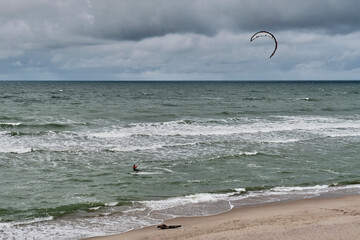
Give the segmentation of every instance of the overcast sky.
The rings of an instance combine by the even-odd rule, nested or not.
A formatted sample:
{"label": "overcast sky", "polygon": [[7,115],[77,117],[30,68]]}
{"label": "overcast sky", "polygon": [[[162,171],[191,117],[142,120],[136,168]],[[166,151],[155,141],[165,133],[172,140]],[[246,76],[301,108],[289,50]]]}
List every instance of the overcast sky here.
{"label": "overcast sky", "polygon": [[[0,80],[360,80],[360,0],[354,0],[169,0],[0,0]],[[250,43],[250,37],[259,30],[267,30],[274,34],[278,42],[278,49],[273,57],[269,58],[274,48],[274,41],[269,38],[259,38]]]}

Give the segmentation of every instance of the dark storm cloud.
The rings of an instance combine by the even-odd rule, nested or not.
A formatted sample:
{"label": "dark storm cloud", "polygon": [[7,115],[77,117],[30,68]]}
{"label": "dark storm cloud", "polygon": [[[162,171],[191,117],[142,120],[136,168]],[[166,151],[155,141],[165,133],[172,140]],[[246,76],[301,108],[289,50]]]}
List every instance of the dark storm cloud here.
{"label": "dark storm cloud", "polygon": [[260,29],[283,30],[305,29],[314,30],[323,30],[329,33],[341,33],[359,30],[360,15],[358,11],[360,7],[360,1],[354,0],[348,1],[326,0],[311,1],[307,0],[299,1],[285,1],[281,0],[269,1],[240,1],[226,0],[222,1],[206,0],[184,0],[180,1],[158,0],[139,0],[135,1],[107,1],[107,5],[99,1],[92,1],[89,13],[93,18],[93,25],[88,28],[83,28],[82,33],[100,37],[122,40],[136,40],[173,33],[194,33],[208,35],[212,35],[224,30],[237,32],[246,31],[252,31]]}
{"label": "dark storm cloud", "polygon": [[105,1],[95,0],[61,1],[34,0],[30,1],[4,0],[0,3],[0,32],[3,36],[9,34],[15,38],[20,37],[32,44],[40,44],[48,40],[52,40],[58,43],[51,43],[55,46],[65,42],[65,45],[80,41],[79,36],[101,39],[130,40],[136,41],[155,36],[163,36],[167,34],[174,34],[193,33],[211,36],[222,31],[239,32],[266,29],[274,31],[299,29],[306,30],[321,30],[332,34],[353,32],[360,30],[360,1],[356,0],[339,1],[335,0],[303,0],[299,1],[285,0],[262,1],[256,0],[247,1],[235,0],[147,0],[109,0]]}
{"label": "dark storm cloud", "polygon": [[138,40],[155,36],[161,36],[170,33],[187,33],[189,32],[203,34],[213,34],[216,30],[202,13],[197,7],[192,7],[196,1],[187,6],[186,1],[178,1],[180,2],[159,0],[151,1],[143,1],[123,1],[122,2],[114,1],[111,7],[95,2],[92,5],[92,11],[94,18],[94,25],[88,29],[88,34],[95,34],[99,37],[108,37],[113,39],[126,40]]}

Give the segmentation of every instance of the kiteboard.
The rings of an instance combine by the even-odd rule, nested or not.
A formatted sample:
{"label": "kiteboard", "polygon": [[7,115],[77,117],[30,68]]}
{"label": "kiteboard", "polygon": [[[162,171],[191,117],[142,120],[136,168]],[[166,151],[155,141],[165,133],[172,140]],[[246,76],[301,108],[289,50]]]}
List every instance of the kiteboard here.
{"label": "kiteboard", "polygon": [[138,172],[133,171],[131,172],[129,172],[129,174],[136,175],[159,175],[164,173],[157,171],[153,172],[137,171]]}

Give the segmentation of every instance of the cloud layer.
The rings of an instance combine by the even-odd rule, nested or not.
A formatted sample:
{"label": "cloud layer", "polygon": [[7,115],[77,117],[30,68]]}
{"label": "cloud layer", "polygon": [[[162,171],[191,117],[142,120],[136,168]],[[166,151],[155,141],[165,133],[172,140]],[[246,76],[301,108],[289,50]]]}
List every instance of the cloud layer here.
{"label": "cloud layer", "polygon": [[[360,79],[360,48],[359,44],[360,30],[360,2],[353,0],[342,2],[335,0],[302,1],[282,0],[265,1],[255,0],[250,1],[228,0],[178,0],[109,0],[105,1],[91,0],[63,1],[59,0],[2,0],[0,4],[0,79],[65,80],[180,80],[215,79],[219,80],[334,79]],[[278,51],[272,59],[267,59],[273,49],[273,42],[269,39],[258,39],[250,44],[249,39],[257,30],[269,30],[276,36],[279,43]]]}

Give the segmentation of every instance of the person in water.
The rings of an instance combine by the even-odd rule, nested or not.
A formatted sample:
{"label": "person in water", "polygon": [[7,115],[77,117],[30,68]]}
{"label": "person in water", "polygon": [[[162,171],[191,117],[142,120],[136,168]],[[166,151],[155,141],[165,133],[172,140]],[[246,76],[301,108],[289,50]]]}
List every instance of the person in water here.
{"label": "person in water", "polygon": [[134,164],[133,167],[133,171],[137,172],[141,170],[138,169],[138,166]]}

